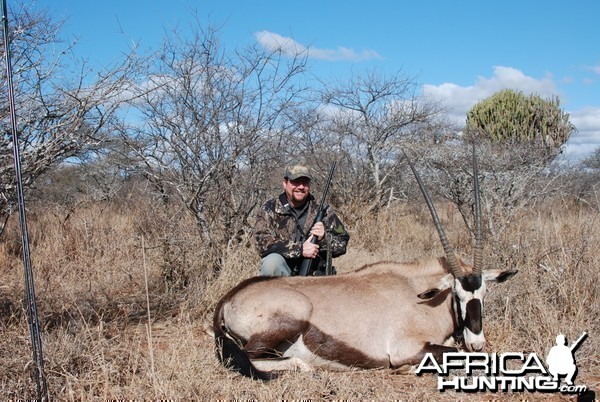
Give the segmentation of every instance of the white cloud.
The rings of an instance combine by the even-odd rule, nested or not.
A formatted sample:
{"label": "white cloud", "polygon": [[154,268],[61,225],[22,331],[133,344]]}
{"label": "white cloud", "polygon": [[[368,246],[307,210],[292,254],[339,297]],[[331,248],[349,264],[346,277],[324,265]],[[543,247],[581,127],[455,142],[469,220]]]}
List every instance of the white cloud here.
{"label": "white cloud", "polygon": [[600,107],[589,107],[576,112],[571,113],[570,118],[571,122],[576,126],[578,132],[570,138],[566,145],[565,152],[566,156],[572,160],[579,160],[584,158],[593,152],[596,148],[600,147]]}
{"label": "white cloud", "polygon": [[600,107],[589,107],[583,109],[579,111],[570,113],[571,120],[577,127],[581,131],[589,131],[600,127]]}
{"label": "white cloud", "polygon": [[267,49],[274,51],[281,51],[285,54],[292,56],[305,53],[311,58],[329,61],[362,61],[374,59],[383,59],[376,51],[368,49],[358,52],[350,48],[339,46],[335,49],[323,49],[315,47],[306,46],[298,42],[292,38],[284,36],[268,31],[255,32],[254,36],[258,42],[260,44]]}
{"label": "white cloud", "polygon": [[534,93],[546,98],[557,94],[558,92],[556,85],[550,76],[541,79],[537,79],[527,76],[517,69],[509,67],[497,66],[494,69],[494,76],[490,78],[478,77],[474,85],[465,87],[450,83],[445,83],[438,86],[425,84],[423,87],[423,95],[442,101],[449,108],[451,115],[457,122],[461,123],[465,120],[467,111],[473,107],[476,103],[486,98],[503,89],[512,89],[522,91],[527,94]]}
{"label": "white cloud", "polygon": [[285,37],[275,33],[267,31],[254,32],[254,36],[258,42],[260,44],[267,49],[274,51],[281,51],[285,54],[293,56],[299,54],[304,53],[308,50],[305,46],[300,44],[293,39],[288,37]]}
{"label": "white cloud", "polygon": [[[526,75],[521,71],[512,67],[495,66],[492,78],[478,77],[473,85],[464,87],[451,83],[446,83],[439,85],[423,85],[423,95],[440,101],[447,107],[451,119],[458,124],[464,124],[467,112],[478,102],[503,89],[511,89],[521,91],[527,94],[537,94],[544,98],[560,95],[556,84],[551,75],[538,79]],[[564,154],[568,159],[577,160],[585,157],[595,150],[600,144],[600,108],[587,108],[574,112],[570,112],[571,121],[579,131],[567,142]]]}

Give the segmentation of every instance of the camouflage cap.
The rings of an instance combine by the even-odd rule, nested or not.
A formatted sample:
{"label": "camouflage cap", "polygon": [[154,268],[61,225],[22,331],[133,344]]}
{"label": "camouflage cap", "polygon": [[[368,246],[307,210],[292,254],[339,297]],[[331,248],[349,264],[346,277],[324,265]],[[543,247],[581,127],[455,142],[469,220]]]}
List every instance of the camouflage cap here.
{"label": "camouflage cap", "polygon": [[288,166],[285,171],[284,176],[284,178],[286,178],[290,180],[294,180],[297,179],[301,177],[305,177],[309,179],[310,181],[311,177],[309,170],[306,166],[300,165],[295,165],[293,166]]}

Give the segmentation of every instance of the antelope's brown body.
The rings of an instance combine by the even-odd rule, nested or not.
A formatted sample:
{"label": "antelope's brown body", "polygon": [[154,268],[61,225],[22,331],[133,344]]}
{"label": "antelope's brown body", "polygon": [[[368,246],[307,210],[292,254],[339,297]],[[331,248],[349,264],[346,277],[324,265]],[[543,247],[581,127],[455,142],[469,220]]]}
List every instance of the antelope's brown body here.
{"label": "antelope's brown body", "polygon": [[425,353],[436,348],[432,345],[441,345],[453,332],[455,327],[450,290],[442,292],[431,300],[422,300],[417,296],[428,289],[435,288],[442,279],[447,277],[449,268],[444,257],[412,263],[380,262],[346,274],[327,277],[309,277],[251,278],[241,283],[224,296],[217,306],[213,322],[215,333],[226,334],[242,346],[242,351],[253,361],[279,357],[284,359],[268,362],[273,369],[286,368],[290,357],[301,368],[315,367],[341,369],[356,367],[369,369],[386,367],[395,368],[419,363]]}

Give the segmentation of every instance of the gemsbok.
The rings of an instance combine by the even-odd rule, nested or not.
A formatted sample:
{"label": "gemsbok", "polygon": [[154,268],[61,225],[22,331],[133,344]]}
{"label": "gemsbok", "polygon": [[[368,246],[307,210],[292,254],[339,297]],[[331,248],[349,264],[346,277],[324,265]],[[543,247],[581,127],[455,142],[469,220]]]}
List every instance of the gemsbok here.
{"label": "gemsbok", "polygon": [[317,368],[340,370],[355,368],[373,369],[380,368],[403,369],[418,364],[429,351],[437,358],[444,352],[458,351],[456,347],[447,346],[451,341],[461,339],[467,351],[481,351],[485,344],[482,322],[483,306],[487,281],[502,282],[515,274],[516,270],[483,270],[482,232],[477,161],[474,147],[473,156],[474,192],[476,220],[473,266],[467,264],[453,252],[430,197],[412,162],[405,154],[427,203],[446,256],[407,263],[379,262],[365,266],[355,271],[335,276],[319,277],[255,277],[243,281],[223,296],[217,304],[213,319],[213,330],[219,360],[227,367],[251,378],[266,380],[275,377],[274,372],[293,369],[310,370]]}

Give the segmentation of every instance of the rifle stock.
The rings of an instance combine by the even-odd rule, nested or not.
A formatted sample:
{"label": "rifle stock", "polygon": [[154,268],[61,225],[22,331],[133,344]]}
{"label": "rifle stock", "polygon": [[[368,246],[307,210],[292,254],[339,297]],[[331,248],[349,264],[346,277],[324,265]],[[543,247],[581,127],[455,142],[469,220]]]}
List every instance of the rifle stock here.
{"label": "rifle stock", "polygon": [[[324,192],[320,202],[319,209],[316,216],[314,221],[311,227],[318,222],[322,221],[324,217],[324,204],[329,190],[330,184],[332,180],[336,162],[333,162],[330,167],[329,172],[328,178]],[[298,276],[307,276],[310,271],[312,264],[314,260],[310,258],[305,258],[300,266]],[[316,244],[318,240],[314,235],[310,243]]]}

